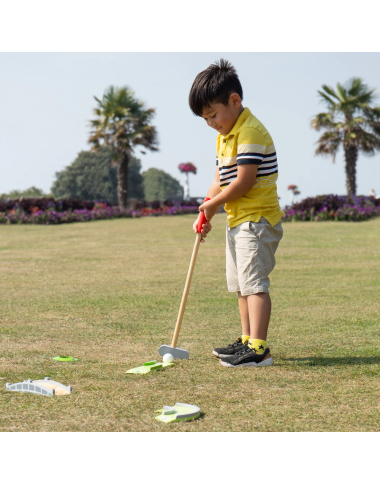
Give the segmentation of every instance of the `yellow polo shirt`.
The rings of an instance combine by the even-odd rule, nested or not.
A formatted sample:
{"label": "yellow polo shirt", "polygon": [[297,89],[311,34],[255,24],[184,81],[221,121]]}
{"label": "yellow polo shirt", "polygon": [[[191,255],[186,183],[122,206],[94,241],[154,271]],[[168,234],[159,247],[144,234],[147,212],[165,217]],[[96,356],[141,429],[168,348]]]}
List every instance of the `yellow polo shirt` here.
{"label": "yellow polo shirt", "polygon": [[246,221],[259,222],[262,216],[273,226],[279,222],[283,214],[278,201],[277,188],[278,168],[276,151],[273,141],[269,133],[262,123],[246,107],[240,115],[231,131],[226,135],[219,134],[216,141],[217,157],[216,163],[219,168],[220,186],[223,191],[230,183],[237,179],[237,167],[241,164],[258,164],[258,169],[255,184],[245,195],[231,202],[225,203],[225,209],[227,213],[227,222],[230,227],[234,227]]}

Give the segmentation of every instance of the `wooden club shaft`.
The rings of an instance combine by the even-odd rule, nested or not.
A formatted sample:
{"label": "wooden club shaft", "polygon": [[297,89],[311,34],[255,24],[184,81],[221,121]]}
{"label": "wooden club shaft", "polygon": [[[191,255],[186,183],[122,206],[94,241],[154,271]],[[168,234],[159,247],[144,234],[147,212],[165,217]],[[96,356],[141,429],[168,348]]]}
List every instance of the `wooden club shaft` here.
{"label": "wooden club shaft", "polygon": [[189,268],[185,286],[180,307],[176,325],[172,341],[171,347],[176,347],[181,326],[184,313],[189,292],[197,256],[202,236],[201,233],[197,233],[194,246]]}

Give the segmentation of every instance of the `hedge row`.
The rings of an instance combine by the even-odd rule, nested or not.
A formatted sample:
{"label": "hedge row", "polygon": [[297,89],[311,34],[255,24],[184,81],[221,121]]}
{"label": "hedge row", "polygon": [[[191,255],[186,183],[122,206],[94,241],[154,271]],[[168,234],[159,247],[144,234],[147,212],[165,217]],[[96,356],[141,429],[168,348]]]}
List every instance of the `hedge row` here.
{"label": "hedge row", "polygon": [[[162,203],[158,201],[146,202],[132,201],[130,210],[122,210],[106,201],[80,201],[68,199],[58,201],[51,198],[36,198],[34,199],[0,200],[0,224],[54,224],[118,218],[126,218],[148,216],[191,214],[198,214],[199,199],[179,202],[168,200]],[[290,207],[285,207],[283,221],[324,221],[328,220],[345,221],[361,221],[380,216],[380,199],[365,196],[351,197],[331,195],[325,195],[317,197],[308,198]]]}
{"label": "hedge row", "polygon": [[[110,202],[105,200],[101,201],[93,201],[66,199],[56,200],[53,198],[25,198],[4,200],[6,199],[0,199],[0,213],[6,213],[17,210],[24,212],[27,214],[31,214],[37,210],[63,212],[70,210],[91,210],[115,206]],[[149,208],[157,210],[166,207],[168,208],[181,206],[197,206],[199,205],[196,199],[191,199],[188,201],[176,202],[178,201],[167,200],[162,203],[158,200],[150,202],[140,201],[136,199],[131,199],[131,210],[140,210],[145,208]]]}
{"label": "hedge row", "polygon": [[307,198],[298,203],[290,207],[285,207],[283,221],[325,221],[329,220],[342,221],[358,221],[367,220],[374,217],[380,216],[380,200],[373,197],[361,196],[351,196],[324,195],[316,197]]}
{"label": "hedge row", "polygon": [[0,224],[43,224],[47,225],[74,222],[84,222],[94,220],[100,220],[118,218],[126,218],[148,216],[173,215],[182,214],[197,214],[199,204],[194,201],[178,203],[168,200],[162,204],[158,201],[149,202],[136,202],[131,205],[132,209],[122,210],[106,201],[94,201],[90,202],[86,201],[77,201],[69,199],[56,201],[52,199],[39,198],[35,199],[0,200]]}

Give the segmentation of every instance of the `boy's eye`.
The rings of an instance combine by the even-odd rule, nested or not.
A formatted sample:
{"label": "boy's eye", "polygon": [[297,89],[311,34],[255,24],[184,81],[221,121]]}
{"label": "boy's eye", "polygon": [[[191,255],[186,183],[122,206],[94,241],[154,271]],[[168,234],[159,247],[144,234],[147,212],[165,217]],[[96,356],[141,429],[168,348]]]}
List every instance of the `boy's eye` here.
{"label": "boy's eye", "polygon": [[215,118],[217,113],[216,113],[210,118]]}

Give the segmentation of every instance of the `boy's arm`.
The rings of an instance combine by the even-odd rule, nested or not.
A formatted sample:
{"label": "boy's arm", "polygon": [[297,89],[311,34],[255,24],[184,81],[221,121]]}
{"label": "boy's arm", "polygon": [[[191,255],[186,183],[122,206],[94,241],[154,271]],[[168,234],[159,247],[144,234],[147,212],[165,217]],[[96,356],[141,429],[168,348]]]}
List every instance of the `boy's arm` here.
{"label": "boy's arm", "polygon": [[[222,191],[219,187],[219,193],[217,193],[213,196],[208,195],[211,199],[199,207],[199,210],[204,210],[207,220],[210,221],[217,211],[220,205],[230,202],[239,198],[246,194],[251,189],[255,183],[258,166],[257,164],[239,164],[237,167],[237,179]],[[215,179],[209,190],[209,193],[213,187]],[[219,178],[219,172],[218,174],[218,180]]]}
{"label": "boy's arm", "polygon": [[208,197],[211,199],[212,199],[216,196],[222,192],[220,188],[219,168],[217,165],[213,181],[208,191],[207,196]]}
{"label": "boy's arm", "polygon": [[[219,172],[219,168],[217,166],[216,169],[213,182],[211,184],[206,197],[210,198],[211,199],[215,198],[217,195],[221,193],[220,184]],[[204,224],[201,233],[202,233],[202,237],[201,242],[204,242],[204,238],[208,235],[206,234],[211,231],[212,227],[210,222],[206,222],[208,223]],[[194,233],[197,233],[197,230],[199,215],[196,221],[195,221],[193,225],[193,229]],[[207,215],[206,218],[207,220]]]}

